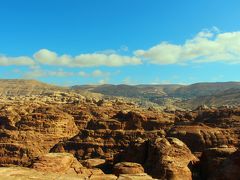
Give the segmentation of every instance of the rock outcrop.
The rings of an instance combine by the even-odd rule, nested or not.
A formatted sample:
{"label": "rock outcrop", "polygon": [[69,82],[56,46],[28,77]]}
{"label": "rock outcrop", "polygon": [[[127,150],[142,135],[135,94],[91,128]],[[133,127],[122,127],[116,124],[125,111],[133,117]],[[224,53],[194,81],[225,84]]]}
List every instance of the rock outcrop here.
{"label": "rock outcrop", "polygon": [[18,108],[19,104],[13,105],[6,105],[1,107],[0,112],[0,132],[1,136],[0,145],[0,165],[4,166],[12,164],[27,166],[32,158],[46,153],[57,143],[62,139],[69,138],[75,135],[78,131],[73,118],[69,115],[60,110],[53,106],[49,105],[44,105],[36,103],[30,104],[24,104]]}
{"label": "rock outcrop", "polygon": [[131,162],[122,162],[115,164],[113,169],[113,173],[118,176],[121,174],[139,174],[144,173],[144,169],[141,164],[139,164]]}
{"label": "rock outcrop", "polygon": [[168,132],[168,136],[176,137],[177,138],[184,142],[193,152],[202,152],[205,148],[209,148],[218,147],[222,145],[234,145],[235,141],[234,142],[234,137],[231,136],[231,132],[225,129],[219,128],[215,128],[204,125],[182,125],[184,126],[179,125],[174,127]]}
{"label": "rock outcrop", "polygon": [[127,149],[126,151],[118,155],[117,160],[121,162],[127,160],[133,162],[137,162],[142,164],[147,173],[151,175],[156,178],[165,179],[174,179],[178,178],[187,179],[191,179],[192,174],[188,166],[197,162],[198,160],[191,152],[185,144],[181,141],[175,138],[158,138],[154,140],[140,141],[136,143],[132,143]]}

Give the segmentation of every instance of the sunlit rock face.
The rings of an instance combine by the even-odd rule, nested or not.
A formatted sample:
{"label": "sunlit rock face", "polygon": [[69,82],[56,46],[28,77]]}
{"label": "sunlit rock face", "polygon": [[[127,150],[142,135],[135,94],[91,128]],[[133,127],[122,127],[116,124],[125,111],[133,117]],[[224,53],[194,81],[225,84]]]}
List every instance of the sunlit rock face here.
{"label": "sunlit rock face", "polygon": [[0,162],[1,166],[13,164],[22,165],[27,166],[30,160],[35,157],[42,154],[46,153],[58,142],[63,139],[73,137],[78,131],[77,127],[75,124],[73,117],[67,114],[62,111],[51,105],[45,105],[37,103],[32,103],[30,104],[22,104],[19,108],[19,105],[17,104],[2,106],[0,112],[1,129],[0,130],[1,136],[0,145],[1,149]]}

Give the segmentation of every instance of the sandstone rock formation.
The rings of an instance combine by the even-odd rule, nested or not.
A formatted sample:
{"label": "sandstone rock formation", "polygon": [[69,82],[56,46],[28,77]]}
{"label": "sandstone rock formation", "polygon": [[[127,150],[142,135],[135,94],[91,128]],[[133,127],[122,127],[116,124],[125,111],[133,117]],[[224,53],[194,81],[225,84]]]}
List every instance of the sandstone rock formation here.
{"label": "sandstone rock formation", "polygon": [[191,152],[185,144],[181,141],[175,138],[156,138],[158,139],[139,142],[135,144],[134,142],[128,149],[117,157],[117,160],[120,161],[128,160],[133,162],[137,162],[142,164],[148,174],[152,175],[154,177],[162,179],[191,179],[192,175],[190,170],[188,166],[197,162],[198,160]]}
{"label": "sandstone rock formation", "polygon": [[144,173],[144,169],[143,169],[142,165],[136,163],[130,162],[122,162],[115,164],[113,169],[113,173],[118,176],[118,175],[123,174],[139,174]]}
{"label": "sandstone rock formation", "polygon": [[205,125],[185,125],[183,126],[179,125],[181,126],[176,126],[171,129],[168,133],[168,137],[169,136],[175,137],[181,140],[185,143],[186,143],[189,148],[194,152],[201,152],[206,148],[217,147],[223,145],[235,144],[234,143],[234,139],[235,138],[231,137],[231,132],[225,129],[219,128],[212,128]]}
{"label": "sandstone rock formation", "polygon": [[[53,179],[58,176],[63,179],[68,176],[72,178],[105,179],[150,179],[154,178],[167,179],[219,179],[223,177],[232,180],[237,174],[239,153],[240,125],[240,107],[200,108],[193,111],[183,110],[170,110],[161,111],[155,108],[148,109],[140,107],[134,103],[120,100],[83,97],[74,93],[62,92],[32,96],[0,97],[0,167],[0,175],[16,177],[18,173],[25,178]],[[14,168],[8,166],[24,166],[29,168]],[[118,167],[118,172],[114,176],[113,173]],[[131,174],[121,174],[127,172]],[[234,176],[229,175],[231,172]]]}
{"label": "sandstone rock formation", "polygon": [[76,175],[63,174],[53,173],[49,173],[33,170],[35,169],[31,169],[22,167],[0,167],[0,175],[1,179],[12,180],[29,180],[33,179],[46,180],[56,180],[54,179],[64,180],[68,179],[75,180],[86,180],[87,178],[86,176]]}
{"label": "sandstone rock formation", "polygon": [[141,173],[137,174],[121,174],[117,180],[153,180],[153,178],[145,173]]}
{"label": "sandstone rock formation", "polygon": [[83,166],[76,160],[72,154],[66,153],[50,153],[39,157],[35,161],[32,166],[32,168],[38,170],[36,171],[50,172],[55,173],[72,174],[78,174],[78,173]]}
{"label": "sandstone rock formation", "polygon": [[1,105],[0,114],[0,132],[1,136],[0,145],[1,149],[0,154],[0,164],[3,165],[15,164],[22,165],[29,165],[30,159],[48,152],[54,144],[65,138],[69,138],[73,136],[77,133],[77,127],[74,122],[74,119],[69,115],[60,110],[53,106],[49,105],[44,106],[40,104],[36,103],[27,104],[23,104],[18,108],[19,104]]}
{"label": "sandstone rock formation", "polygon": [[101,159],[96,158],[92,159],[87,159],[81,162],[82,165],[88,168],[91,168],[101,166],[105,164],[106,162],[106,160],[105,159]]}
{"label": "sandstone rock formation", "polygon": [[6,168],[0,168],[0,178],[25,180],[32,179],[85,179],[83,180],[92,179],[98,180],[101,179],[111,179],[115,180],[118,178],[115,176],[110,174],[108,175],[104,174],[100,169],[89,169],[84,167],[74,158],[72,154],[64,153],[51,153],[38,157],[36,161],[31,165],[31,169],[29,168],[10,167]]}

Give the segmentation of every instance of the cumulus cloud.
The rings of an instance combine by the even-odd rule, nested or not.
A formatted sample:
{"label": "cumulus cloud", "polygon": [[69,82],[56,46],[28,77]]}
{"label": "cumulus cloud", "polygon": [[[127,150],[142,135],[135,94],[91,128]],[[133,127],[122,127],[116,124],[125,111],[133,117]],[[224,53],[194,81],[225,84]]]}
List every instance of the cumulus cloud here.
{"label": "cumulus cloud", "polygon": [[0,55],[0,66],[18,65],[19,66],[28,66],[49,65],[56,66],[77,67],[88,67],[105,66],[114,67],[130,65],[137,65],[142,63],[140,58],[120,55],[116,53],[118,52],[113,51],[106,53],[101,52],[89,54],[80,54],[76,56],[72,56],[67,54],[59,55],[55,52],[51,51],[47,49],[41,49],[33,55],[33,57],[24,56],[16,57],[11,57]]}
{"label": "cumulus cloud", "polygon": [[[27,56],[11,57],[0,55],[0,66],[18,65],[19,66],[29,66],[32,68],[44,65],[51,66],[67,67],[71,68],[78,67],[96,67],[101,66],[116,67],[132,65],[138,65],[143,63],[160,64],[179,64],[196,63],[219,62],[223,62],[231,64],[236,63],[240,63],[240,31],[222,33],[215,27],[210,30],[204,30],[200,32],[192,38],[187,40],[182,44],[177,44],[166,42],[162,42],[146,50],[139,49],[135,51],[133,56],[119,55],[123,52],[128,51],[128,46],[123,46],[117,50],[112,50],[110,49],[93,53],[87,53],[74,56],[67,54],[60,55],[47,49],[42,49],[37,52],[31,57]],[[85,76],[89,76],[89,74],[85,74],[81,71],[79,75]],[[99,72],[95,72],[92,76],[95,74],[102,74]]]}
{"label": "cumulus cloud", "polygon": [[34,57],[39,63],[49,65],[59,65],[71,67],[83,67],[104,66],[110,66],[114,67],[114,66],[135,65],[141,64],[141,62],[140,58],[135,57],[123,56],[116,54],[102,54],[98,53],[88,54],[81,54],[74,57],[65,54],[60,56],[59,57],[56,53],[46,49],[41,49],[41,50],[34,54]]}
{"label": "cumulus cloud", "polygon": [[1,55],[0,56],[0,66],[6,66],[15,65],[28,66],[32,66],[36,63],[30,58],[25,56],[15,57],[9,57]]}
{"label": "cumulus cloud", "polygon": [[233,32],[219,33],[218,29],[214,28],[213,30],[205,30],[198,33],[193,39],[186,40],[184,44],[174,44],[166,42],[163,42],[147,50],[138,50],[133,53],[138,57],[145,58],[149,62],[153,64],[184,64],[188,62],[204,63],[205,62],[217,62],[236,63],[240,63],[240,32]]}
{"label": "cumulus cloud", "polygon": [[[51,65],[55,64],[58,58],[57,54],[54,52],[50,51],[46,49],[42,49],[40,50],[33,55],[34,58],[39,62],[43,64],[46,64]],[[60,63],[59,61],[58,63]]]}

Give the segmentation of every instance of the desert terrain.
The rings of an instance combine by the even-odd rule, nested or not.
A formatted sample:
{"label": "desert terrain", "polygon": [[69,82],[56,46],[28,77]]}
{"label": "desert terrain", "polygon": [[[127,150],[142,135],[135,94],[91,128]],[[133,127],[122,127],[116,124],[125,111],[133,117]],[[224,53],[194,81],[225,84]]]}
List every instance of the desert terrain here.
{"label": "desert terrain", "polygon": [[[61,87],[30,80],[1,80],[0,96],[0,178],[12,179],[92,179],[96,180],[105,179],[120,180],[137,179],[228,179],[233,180],[238,179],[240,166],[239,139],[240,135],[240,108],[237,104],[238,83],[216,84],[211,84],[212,89],[205,84],[197,85],[191,85],[187,87],[178,85],[165,85],[153,86],[149,85],[133,86],[124,85],[124,87],[132,89],[130,94],[121,94],[126,90],[120,86],[109,85],[101,86],[87,86]],[[171,108],[163,103],[150,102],[154,96],[170,98],[172,103]],[[143,96],[148,103],[143,104],[139,103]],[[190,109],[192,103],[200,106]],[[115,88],[111,95],[109,88]],[[217,95],[224,92],[228,92],[223,96]],[[179,101],[172,101],[176,97]]]}

